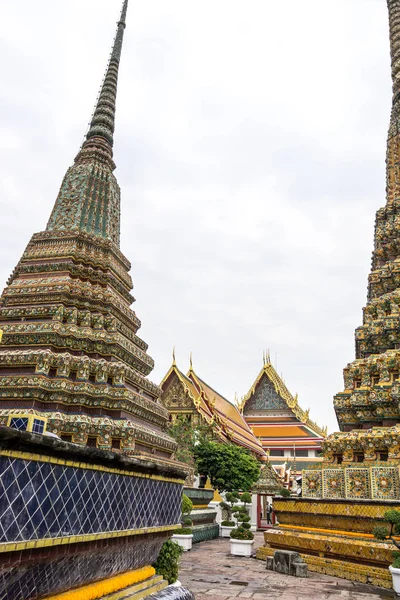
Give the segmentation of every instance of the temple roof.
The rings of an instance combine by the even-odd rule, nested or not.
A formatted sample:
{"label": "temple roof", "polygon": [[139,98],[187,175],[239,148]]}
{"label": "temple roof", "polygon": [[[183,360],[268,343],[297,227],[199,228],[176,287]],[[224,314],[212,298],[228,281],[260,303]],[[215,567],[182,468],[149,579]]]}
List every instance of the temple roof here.
{"label": "temple roof", "polygon": [[[274,392],[274,398],[270,400],[266,399],[262,401],[262,405],[258,404],[256,408],[261,414],[268,411],[290,411],[297,422],[299,421],[310,429],[312,433],[325,438],[327,434],[327,427],[322,428],[309,418],[309,409],[304,410],[299,406],[297,394],[294,396],[290,393],[283,380],[278,374],[271,363],[269,355],[264,355],[263,366],[247,394],[242,399],[238,404],[238,409],[242,415],[248,412],[254,402],[256,394],[263,382],[273,384],[271,388]],[[285,423],[281,428],[277,422],[276,427],[276,431],[273,436],[287,435],[286,428],[291,425],[289,421],[289,425]],[[297,430],[290,435],[301,436],[306,436],[307,432],[299,428],[297,423],[293,423],[293,427]],[[266,436],[271,435],[266,431]],[[252,413],[252,420],[254,416]]]}
{"label": "temple roof", "polygon": [[184,375],[178,368],[174,359],[173,363],[160,385],[162,388],[167,380],[173,375],[177,377],[187,393],[192,400],[195,407],[207,423],[216,425],[220,437],[226,441],[230,441],[247,448],[256,454],[260,457],[264,457],[265,453],[261,445],[236,407],[204,381],[194,372],[192,364],[187,375]]}

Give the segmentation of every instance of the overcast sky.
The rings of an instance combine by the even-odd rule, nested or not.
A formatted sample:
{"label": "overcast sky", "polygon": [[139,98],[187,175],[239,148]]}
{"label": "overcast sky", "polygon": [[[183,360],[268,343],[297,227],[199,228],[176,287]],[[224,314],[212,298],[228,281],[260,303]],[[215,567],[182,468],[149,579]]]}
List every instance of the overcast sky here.
{"label": "overcast sky", "polygon": [[[120,75],[115,142],[116,175],[122,189],[122,250],[132,263],[136,314],[143,321],[140,332],[157,364],[151,378],[158,384],[169,367],[174,344],[180,369],[187,370],[191,350],[196,372],[229,399],[246,394],[261,367],[263,350],[268,347],[291,392],[299,392],[299,402],[318,423],[337,429],[332,402],[334,394],[343,389],[342,368],[354,358],[354,329],[361,323],[372,249],[374,212],[385,203],[385,149],[391,94],[387,9],[385,0],[246,0],[130,0]],[[33,232],[44,230],[64,174],[78,150],[102,79],[122,1],[118,0],[0,0],[0,201],[1,205],[0,280],[3,287]]]}

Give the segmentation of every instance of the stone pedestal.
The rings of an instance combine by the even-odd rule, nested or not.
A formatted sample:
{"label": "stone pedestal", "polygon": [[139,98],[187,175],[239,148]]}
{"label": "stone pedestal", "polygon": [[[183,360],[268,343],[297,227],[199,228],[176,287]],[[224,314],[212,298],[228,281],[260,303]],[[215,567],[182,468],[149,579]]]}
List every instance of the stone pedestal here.
{"label": "stone pedestal", "polygon": [[193,522],[193,543],[217,538],[219,535],[219,526],[216,522],[217,511],[209,505],[214,496],[214,490],[203,488],[193,488],[185,487],[184,492],[191,500],[193,504],[193,509],[190,516]]}
{"label": "stone pedestal", "polygon": [[307,577],[307,565],[304,560],[299,554],[298,552],[281,550],[274,551],[273,557],[268,556],[266,560],[267,564],[267,569],[275,571],[284,574],[303,578]]}

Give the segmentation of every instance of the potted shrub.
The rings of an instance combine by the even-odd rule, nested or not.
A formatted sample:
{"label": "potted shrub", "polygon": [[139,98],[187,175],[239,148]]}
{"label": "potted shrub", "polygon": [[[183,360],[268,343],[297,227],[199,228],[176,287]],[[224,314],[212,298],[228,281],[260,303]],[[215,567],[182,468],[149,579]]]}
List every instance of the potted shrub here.
{"label": "potted shrub", "polygon": [[192,526],[192,521],[188,516],[193,509],[193,505],[191,500],[187,495],[183,494],[182,499],[182,505],[181,509],[182,515],[181,524],[182,522],[182,527],[175,530],[172,537],[172,540],[180,545],[183,549],[183,551],[188,551],[192,549],[193,534],[191,526]]}
{"label": "potted shrub", "polygon": [[223,501],[218,505],[227,513],[227,519],[222,521],[220,525],[220,531],[221,537],[229,537],[232,530],[236,524],[232,519],[232,515],[234,507],[235,502],[239,499],[239,492],[227,492],[225,496],[227,502]]}
{"label": "potted shrub", "polygon": [[[400,534],[400,511],[392,509],[385,512],[384,517],[386,522],[390,523],[390,532],[386,526],[379,525],[374,528],[373,533],[375,538],[382,541],[389,540],[400,550],[400,544],[393,537],[394,534]],[[389,568],[389,570],[392,576],[393,588],[396,594],[400,594],[400,551],[393,551],[393,561]]]}
{"label": "potted shrub", "polygon": [[247,510],[246,505],[251,502],[251,497],[250,493],[246,492],[240,495],[240,499],[243,505],[236,506],[232,507],[235,511],[234,516],[237,521],[237,527],[232,530],[230,534],[230,551],[232,555],[238,556],[251,557],[253,553],[254,541],[254,535],[250,530],[251,527],[250,522],[251,519]]}
{"label": "potted shrub", "polygon": [[179,559],[183,551],[182,547],[170,539],[163,543],[157,559],[153,566],[155,569],[157,574],[162,576],[170,585],[178,583],[178,575]]}

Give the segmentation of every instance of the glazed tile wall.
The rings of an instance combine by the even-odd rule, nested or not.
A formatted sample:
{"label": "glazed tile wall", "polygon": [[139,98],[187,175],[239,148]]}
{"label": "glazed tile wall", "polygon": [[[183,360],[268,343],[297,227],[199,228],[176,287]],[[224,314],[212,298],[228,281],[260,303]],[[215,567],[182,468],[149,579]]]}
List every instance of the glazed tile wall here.
{"label": "glazed tile wall", "polygon": [[126,571],[152,564],[156,559],[161,546],[167,534],[152,534],[154,535],[117,540],[117,544],[110,542],[101,548],[92,548],[88,551],[77,554],[68,554],[68,549],[60,548],[67,555],[57,558],[57,553],[52,549],[53,558],[31,561],[31,564],[18,565],[11,567],[4,566],[0,571],[0,600],[35,600],[49,594],[53,594],[89,583],[95,580],[101,580]]}
{"label": "glazed tile wall", "polygon": [[0,456],[0,543],[36,540],[47,538],[87,535],[149,527],[155,527],[171,525],[179,522],[181,501],[181,485],[176,483],[97,470],[5,456]]}

